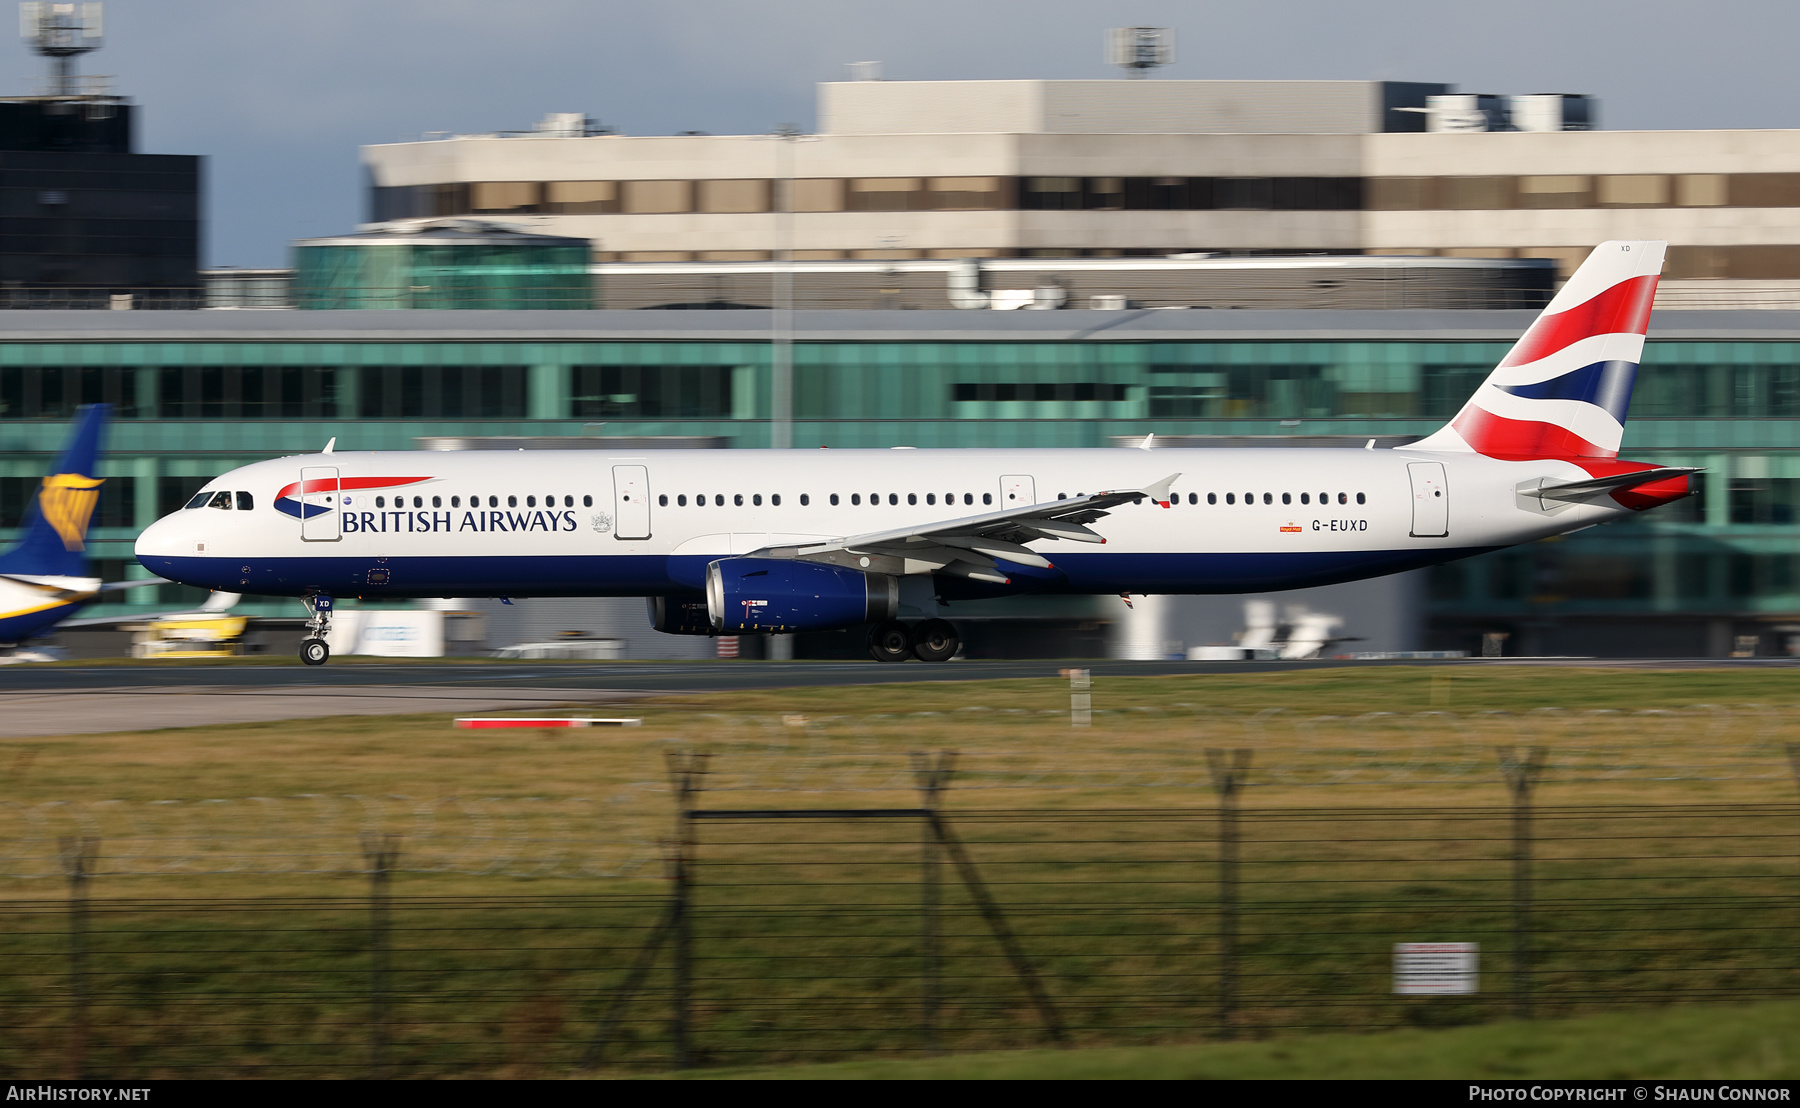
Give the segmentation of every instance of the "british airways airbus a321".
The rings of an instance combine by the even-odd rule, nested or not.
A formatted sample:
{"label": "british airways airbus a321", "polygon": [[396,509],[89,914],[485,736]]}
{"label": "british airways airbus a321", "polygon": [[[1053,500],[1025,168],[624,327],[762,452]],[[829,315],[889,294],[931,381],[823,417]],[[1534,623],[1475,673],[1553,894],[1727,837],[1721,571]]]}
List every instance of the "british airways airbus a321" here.
{"label": "british airways airbus a321", "polygon": [[1599,245],[1450,423],[1419,443],[1395,449],[1043,449],[601,452],[329,452],[256,463],[226,473],[138,538],[137,557],[155,575],[214,590],[300,597],[312,615],[300,655],[310,665],[326,661],[333,598],[644,596],[655,628],[673,634],[776,633],[868,627],[870,653],[881,661],[948,660],[959,647],[953,621],[958,601],[1024,594],[1223,593],[1282,590],[1380,576],[1582,529],[1685,497],[1691,472],[1616,458],[1666,244],[1616,241]]}

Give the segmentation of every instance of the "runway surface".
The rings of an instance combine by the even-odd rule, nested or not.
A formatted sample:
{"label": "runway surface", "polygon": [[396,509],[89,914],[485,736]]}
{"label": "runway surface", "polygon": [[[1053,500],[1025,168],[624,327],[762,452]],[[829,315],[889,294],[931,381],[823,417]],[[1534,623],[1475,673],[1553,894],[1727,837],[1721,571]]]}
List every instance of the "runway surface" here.
{"label": "runway surface", "polygon": [[1048,660],[967,661],[941,664],[822,661],[570,662],[504,662],[488,660],[393,664],[362,662],[314,667],[292,664],[171,663],[150,665],[22,665],[0,668],[0,697],[13,693],[116,689],[284,690],[303,695],[381,686],[441,689],[590,692],[669,693],[1057,677],[1061,669],[1072,666],[1089,669],[1094,677],[1163,676],[1289,672],[1321,668],[1362,668],[1397,665],[1444,667],[1491,666],[1594,666],[1610,668],[1687,669],[1800,668],[1800,659],[1657,659],[1511,658],[1200,662],[1178,661]]}
{"label": "runway surface", "polygon": [[250,686],[189,685],[155,687],[127,686],[70,691],[0,692],[0,739],[69,734],[87,734],[354,715],[386,715],[446,712],[474,714],[501,711],[535,713],[573,706],[617,705],[647,694],[618,691],[386,685]]}
{"label": "runway surface", "polygon": [[1066,666],[1086,667],[1095,678],[1139,676],[1209,676],[1394,665],[1463,666],[1591,666],[1656,669],[1800,668],[1797,659],[1682,659],[1612,660],[1545,658],[1541,659],[1321,660],[1280,662],[976,661],[936,665],[862,662],[767,662],[751,661],[556,663],[469,661],[421,664],[354,663],[315,668],[294,664],[23,665],[0,668],[0,739],[358,715],[438,713],[536,712],[612,706],[608,714],[628,714],[632,700],[686,693],[1057,677]]}

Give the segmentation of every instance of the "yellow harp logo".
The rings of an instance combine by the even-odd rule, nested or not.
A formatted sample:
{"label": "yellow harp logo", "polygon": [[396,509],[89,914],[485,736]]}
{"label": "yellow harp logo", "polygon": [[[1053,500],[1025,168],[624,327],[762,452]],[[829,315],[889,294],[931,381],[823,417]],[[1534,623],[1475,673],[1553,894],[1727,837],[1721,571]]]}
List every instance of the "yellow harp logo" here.
{"label": "yellow harp logo", "polygon": [[54,528],[69,551],[83,551],[85,534],[99,497],[99,491],[104,479],[87,477],[76,474],[58,474],[44,478],[40,489],[39,502],[43,516]]}

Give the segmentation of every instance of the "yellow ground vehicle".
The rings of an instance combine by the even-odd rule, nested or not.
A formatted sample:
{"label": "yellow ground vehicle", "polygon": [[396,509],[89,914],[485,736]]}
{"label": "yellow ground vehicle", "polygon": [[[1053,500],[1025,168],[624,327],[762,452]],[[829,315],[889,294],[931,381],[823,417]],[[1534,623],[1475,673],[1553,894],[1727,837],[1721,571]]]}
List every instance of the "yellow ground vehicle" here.
{"label": "yellow ground vehicle", "polygon": [[220,616],[182,617],[150,621],[133,635],[132,656],[139,658],[200,658],[233,657],[246,653],[244,636],[248,621],[247,617]]}

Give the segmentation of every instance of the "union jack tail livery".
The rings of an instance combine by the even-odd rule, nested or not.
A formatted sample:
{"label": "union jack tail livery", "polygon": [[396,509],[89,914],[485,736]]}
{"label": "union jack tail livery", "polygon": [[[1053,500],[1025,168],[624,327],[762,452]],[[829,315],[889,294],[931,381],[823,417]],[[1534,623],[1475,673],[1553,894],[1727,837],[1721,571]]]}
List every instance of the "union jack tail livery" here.
{"label": "union jack tail livery", "polygon": [[1448,425],[1416,445],[1412,449],[1470,452],[1506,459],[1614,459],[1617,455],[1667,243],[1659,241],[1608,241],[1598,246]]}

